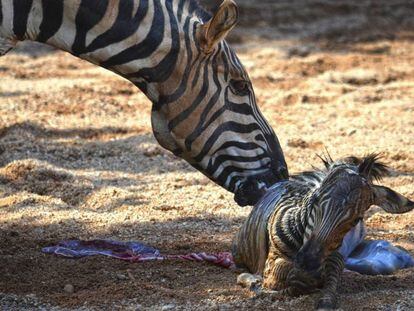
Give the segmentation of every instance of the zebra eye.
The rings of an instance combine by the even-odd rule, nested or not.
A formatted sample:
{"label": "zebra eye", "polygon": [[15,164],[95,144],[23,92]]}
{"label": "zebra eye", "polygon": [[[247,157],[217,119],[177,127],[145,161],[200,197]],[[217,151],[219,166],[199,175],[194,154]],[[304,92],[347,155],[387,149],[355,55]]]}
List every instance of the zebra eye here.
{"label": "zebra eye", "polygon": [[248,95],[250,91],[249,84],[249,82],[242,80],[231,80],[230,82],[230,86],[234,94],[235,93],[236,95],[243,96]]}

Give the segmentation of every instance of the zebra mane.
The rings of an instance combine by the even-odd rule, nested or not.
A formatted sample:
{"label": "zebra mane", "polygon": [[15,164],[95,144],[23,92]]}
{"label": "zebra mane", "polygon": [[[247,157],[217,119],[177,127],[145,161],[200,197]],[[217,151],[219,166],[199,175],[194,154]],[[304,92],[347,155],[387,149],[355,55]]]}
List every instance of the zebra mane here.
{"label": "zebra mane", "polygon": [[331,175],[331,173],[340,167],[348,168],[354,170],[354,171],[372,181],[374,180],[381,181],[383,177],[390,175],[389,167],[380,161],[381,157],[379,154],[374,153],[365,155],[364,157],[351,156],[337,160],[333,160],[329,153],[326,155],[318,155],[324,165],[324,168],[320,168],[313,166],[311,170],[302,172],[291,176],[291,179],[313,188],[319,187],[322,182]]}
{"label": "zebra mane", "polygon": [[[212,15],[200,4],[198,0],[186,0],[189,2],[190,6],[190,12],[194,12],[192,13],[196,16],[204,23],[210,20]],[[213,8],[212,10],[214,13],[215,8]]]}
{"label": "zebra mane", "polygon": [[362,157],[351,156],[335,161],[332,158],[329,154],[323,156],[317,155],[322,161],[325,167],[326,174],[329,174],[329,172],[341,165],[345,165],[355,170],[360,174],[371,180],[381,181],[383,177],[390,175],[390,171],[388,166],[381,161],[381,155],[377,153],[368,154]]}

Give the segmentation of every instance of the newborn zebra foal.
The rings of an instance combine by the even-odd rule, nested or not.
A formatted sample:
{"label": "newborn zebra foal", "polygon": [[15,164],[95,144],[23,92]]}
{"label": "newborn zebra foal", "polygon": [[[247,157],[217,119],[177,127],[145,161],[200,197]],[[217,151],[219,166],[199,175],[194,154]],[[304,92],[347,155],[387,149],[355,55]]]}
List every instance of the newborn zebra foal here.
{"label": "newborn zebra foal", "polygon": [[[370,155],[363,158],[349,157],[335,162],[329,157],[323,160],[325,168],[302,173],[282,182],[275,184],[255,207],[236,237],[233,246],[233,254],[236,264],[254,274],[263,276],[262,286],[267,289],[274,290],[276,295],[288,295],[295,296],[321,290],[322,295],[317,304],[318,309],[331,309],[336,307],[336,290],[344,265],[344,259],[339,250],[345,235],[354,227],[363,225],[363,216],[371,205],[377,205],[391,213],[404,213],[414,209],[414,202],[386,187],[373,184],[374,180],[379,180],[388,173],[387,167],[378,160],[378,155]],[[249,275],[247,283],[253,287],[260,279]]]}

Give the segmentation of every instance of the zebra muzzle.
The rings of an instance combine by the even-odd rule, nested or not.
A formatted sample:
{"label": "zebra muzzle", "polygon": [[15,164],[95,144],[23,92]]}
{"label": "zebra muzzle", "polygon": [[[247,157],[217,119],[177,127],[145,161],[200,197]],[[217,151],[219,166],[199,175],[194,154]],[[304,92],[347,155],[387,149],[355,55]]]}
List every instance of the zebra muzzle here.
{"label": "zebra muzzle", "polygon": [[266,193],[267,189],[276,183],[287,178],[288,172],[284,166],[280,166],[277,170],[267,171],[266,173],[248,177],[243,180],[235,191],[234,199],[238,205],[242,206],[255,205],[263,196]]}
{"label": "zebra muzzle", "polygon": [[240,185],[235,192],[234,199],[239,206],[244,206],[255,205],[264,194],[266,191],[265,185],[255,178],[249,177],[244,180]]}

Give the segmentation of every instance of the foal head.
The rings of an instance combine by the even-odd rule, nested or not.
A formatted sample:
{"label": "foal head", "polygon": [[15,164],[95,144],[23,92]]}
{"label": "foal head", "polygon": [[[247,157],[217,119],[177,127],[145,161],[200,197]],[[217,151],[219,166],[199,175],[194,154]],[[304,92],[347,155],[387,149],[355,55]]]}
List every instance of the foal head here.
{"label": "foal head", "polygon": [[328,255],[340,247],[344,237],[349,230],[362,220],[365,212],[373,205],[378,205],[388,212],[393,213],[403,213],[414,209],[414,202],[389,188],[373,184],[375,180],[379,181],[384,176],[389,174],[388,168],[383,163],[379,162],[377,155],[369,155],[363,158],[350,157],[337,161],[330,159],[323,159],[325,166],[324,177],[309,198],[308,205],[309,214],[304,237],[303,245],[297,254],[295,260],[297,266],[309,272],[316,271]]}

